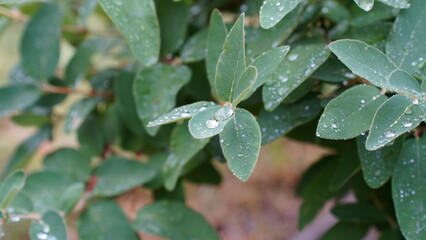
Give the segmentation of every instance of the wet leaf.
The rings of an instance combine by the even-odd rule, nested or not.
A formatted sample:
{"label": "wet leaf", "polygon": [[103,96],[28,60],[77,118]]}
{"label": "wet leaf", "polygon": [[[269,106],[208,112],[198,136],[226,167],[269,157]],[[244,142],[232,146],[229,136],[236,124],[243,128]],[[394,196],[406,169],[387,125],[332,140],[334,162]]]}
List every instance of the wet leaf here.
{"label": "wet leaf", "polygon": [[68,240],[66,226],[64,220],[60,214],[54,211],[48,211],[43,214],[41,221],[34,221],[30,228],[29,233],[31,240],[48,240],[52,239],[59,240]]}
{"label": "wet leaf", "polygon": [[406,0],[379,0],[379,1],[388,5],[395,8],[409,8],[411,6],[409,2]]}
{"label": "wet leaf", "polygon": [[1,209],[6,209],[16,196],[20,190],[21,190],[25,183],[25,175],[23,171],[19,170],[9,175],[5,180],[1,182],[0,189],[0,205]]}
{"label": "wet leaf", "polygon": [[257,67],[249,66],[244,72],[235,84],[233,92],[232,105],[236,106],[242,101],[248,98],[250,93],[250,92],[254,92],[254,88],[257,81],[258,73],[258,72],[256,68]]}
{"label": "wet leaf", "polygon": [[0,88],[0,118],[10,114],[18,110],[22,110],[25,108],[30,106],[38,100],[41,96],[41,92],[39,88],[34,85],[25,84],[23,85],[12,85]]}
{"label": "wet leaf", "polygon": [[260,23],[262,27],[267,29],[273,27],[300,3],[303,0],[267,0],[263,2],[263,4],[260,9]]}
{"label": "wet leaf", "polygon": [[357,5],[362,9],[365,11],[369,11],[373,8],[374,2],[374,0],[354,0]]}
{"label": "wet leaf", "polygon": [[[198,113],[191,118],[189,122],[189,130],[192,136],[197,139],[202,139],[209,138],[221,133],[226,124],[234,117],[234,110],[228,106],[224,107],[216,106],[217,107],[212,107]],[[223,117],[221,115],[220,118],[216,114],[222,109],[226,110]]]}
{"label": "wet leaf", "polygon": [[188,63],[195,62],[203,60],[206,56],[207,52],[207,37],[208,33],[207,29],[203,29],[191,36],[191,37],[183,47],[181,51],[181,57],[183,61],[183,62]]}
{"label": "wet leaf", "polygon": [[228,33],[226,26],[223,21],[220,13],[216,8],[212,13],[210,19],[210,23],[208,31],[207,44],[206,68],[206,69],[210,85],[214,90],[215,88],[216,68],[218,60],[222,50],[225,39]]}

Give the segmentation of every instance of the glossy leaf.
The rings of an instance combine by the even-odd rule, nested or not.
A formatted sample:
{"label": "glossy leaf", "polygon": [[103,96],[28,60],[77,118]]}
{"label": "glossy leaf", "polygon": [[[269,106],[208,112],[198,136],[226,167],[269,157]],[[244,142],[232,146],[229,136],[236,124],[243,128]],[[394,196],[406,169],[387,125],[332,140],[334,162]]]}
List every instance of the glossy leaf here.
{"label": "glossy leaf", "polygon": [[[133,94],[135,98],[136,106],[139,117],[145,126],[151,121],[169,112],[175,105],[175,99],[178,92],[185,84],[189,82],[191,75],[190,69],[185,66],[174,67],[174,66],[162,64],[158,64],[151,68],[145,69],[139,72],[139,73],[134,81],[133,90]],[[158,127],[154,128],[147,128],[148,133],[155,135],[158,130]]]}
{"label": "glossy leaf", "polygon": [[13,85],[1,88],[0,89],[0,118],[10,114],[18,110],[21,110],[31,105],[37,101],[41,96],[41,91],[37,86],[33,85]]}
{"label": "glossy leaf", "polygon": [[376,87],[365,85],[359,85],[349,89],[328,103],[318,123],[317,131],[316,135],[323,138],[332,139],[348,139],[353,138],[369,130],[375,114],[377,110],[388,98]]}
{"label": "glossy leaf", "polygon": [[227,161],[228,166],[234,175],[242,181],[247,181],[252,173],[258,158],[261,144],[261,132],[259,126],[251,113],[242,109],[237,109],[235,112],[235,117],[228,123],[220,134],[220,144],[224,155]]}
{"label": "glossy leaf", "polygon": [[21,190],[25,183],[25,175],[23,171],[16,171],[10,175],[3,181],[1,182],[0,189],[0,205],[1,209],[3,209],[7,208],[10,203],[11,203],[18,193]]}
{"label": "glossy leaf", "polygon": [[70,133],[75,130],[78,129],[85,120],[100,101],[102,99],[98,98],[85,98],[81,100],[80,100],[72,105],[68,112],[66,117],[64,126],[64,130],[66,133]]}
{"label": "glossy leaf", "polygon": [[90,158],[84,155],[80,152],[74,149],[68,148],[62,148],[50,154],[44,159],[43,166],[45,170],[55,172],[65,176],[69,177],[78,181],[85,182],[89,180],[91,171]]}
{"label": "glossy leaf", "polygon": [[424,219],[426,208],[426,200],[424,197],[426,193],[426,189],[424,184],[418,184],[426,181],[424,173],[426,171],[425,160],[426,162],[426,157],[424,149],[426,148],[426,138],[420,139],[410,139],[406,141],[395,169],[392,181],[392,194],[399,226],[403,234],[406,239],[421,239],[426,238],[426,227]]}
{"label": "glossy leaf", "polygon": [[378,110],[374,117],[366,143],[366,148],[369,150],[375,150],[389,143],[402,134],[411,130],[418,126],[425,118],[425,110],[418,102],[418,100],[413,100],[405,95],[395,95],[384,103]]}
{"label": "glossy leaf", "polygon": [[217,96],[223,101],[228,102],[232,101],[233,94],[235,86],[246,68],[245,49],[244,17],[243,13],[237,20],[234,25],[229,32],[227,36],[223,45],[223,49],[219,57],[216,68],[215,83],[214,85]]}
{"label": "glossy leaf", "polygon": [[[205,110],[198,113],[191,118],[189,122],[189,130],[192,136],[197,139],[202,139],[209,138],[218,134],[221,133],[226,124],[234,117],[234,110],[228,106],[223,107],[218,106],[214,107],[211,107]],[[225,114],[219,114],[222,116],[218,116],[217,113],[222,110]]]}
{"label": "glossy leaf", "polygon": [[426,37],[426,29],[423,27],[426,23],[426,18],[422,11],[426,6],[426,2],[421,0],[411,0],[410,3],[411,7],[405,10],[402,10],[395,21],[393,30],[390,35],[386,47],[386,51],[389,57],[401,68],[412,74],[416,72],[426,61],[426,48],[423,43],[423,41]]}
{"label": "glossy leaf", "polygon": [[192,157],[202,149],[209,141],[209,139],[203,139],[199,140],[193,138],[189,131],[187,121],[174,128],[171,137],[170,148],[170,152],[168,157],[164,165],[163,170],[166,177],[165,180],[165,188],[170,191],[174,189],[177,183],[179,177],[184,167]]}
{"label": "glossy leaf", "polygon": [[374,0],[354,0],[357,5],[362,9],[365,11],[369,11],[373,8],[374,2]]}
{"label": "glossy leaf", "polygon": [[214,89],[215,78],[216,74],[216,68],[226,37],[228,33],[226,26],[223,21],[220,13],[216,8],[212,13],[210,19],[210,25],[208,30],[207,45],[206,68],[207,74],[210,84],[210,86]]}
{"label": "glossy leaf", "polygon": [[265,0],[260,10],[260,23],[262,27],[267,29],[272,27],[274,26],[291,11],[303,0]]}
{"label": "glossy leaf", "polygon": [[263,89],[263,100],[265,104],[265,108],[268,112],[274,110],[285,98],[308,78],[329,56],[330,52],[323,43],[319,43],[312,44],[300,45],[292,49],[287,55],[284,61],[282,61],[277,70],[271,75],[269,80],[265,85]]}
{"label": "glossy leaf", "polygon": [[141,64],[148,66],[155,64],[157,62],[160,50],[160,30],[155,7],[154,0],[139,1],[135,0],[99,0],[99,3],[114,23],[123,34],[127,41],[134,55]]}
{"label": "glossy leaf", "polygon": [[44,240],[49,239],[62,240],[66,240],[68,239],[67,235],[67,231],[64,219],[57,212],[53,211],[48,211],[43,214],[41,221],[37,221],[32,224],[30,228],[29,233],[31,240]]}
{"label": "glossy leaf", "polygon": [[218,240],[219,237],[214,228],[210,226],[208,222],[198,213],[179,202],[165,201],[157,202],[144,207],[138,212],[134,226],[139,231],[166,238],[176,240],[186,240],[190,239],[199,240]]}
{"label": "glossy leaf", "polygon": [[214,102],[199,101],[201,102],[199,102],[194,103],[178,107],[174,109],[170,112],[158,118],[153,121],[149,122],[148,127],[151,127],[175,122],[181,120],[193,117],[196,114],[216,105]]}
{"label": "glossy leaf", "polygon": [[193,35],[182,48],[181,53],[181,57],[183,61],[183,62],[187,63],[196,62],[202,60],[206,57],[207,51],[207,37],[208,33],[207,29],[203,29]]}
{"label": "glossy leaf", "polygon": [[113,201],[109,200],[99,200],[88,205],[87,209],[78,220],[77,225],[78,232],[80,239],[91,240],[96,240],[100,239],[109,240],[119,240],[117,239],[135,240],[139,239],[136,235],[132,228],[132,226],[120,207]]}
{"label": "glossy leaf", "polygon": [[102,163],[96,171],[97,182],[93,191],[93,196],[113,196],[118,195],[127,191],[135,187],[143,184],[149,181],[153,178],[155,174],[154,170],[145,164],[137,161],[124,159],[116,157],[111,157],[113,158],[109,158]]}
{"label": "glossy leaf", "polygon": [[20,52],[22,65],[26,73],[38,80],[47,80],[47,78],[52,76],[56,68],[59,59],[61,31],[62,15],[59,6],[53,2],[43,4],[27,25],[22,39]]}
{"label": "glossy leaf", "polygon": [[379,0],[380,2],[385,3],[385,4],[395,8],[409,8],[411,5],[409,1],[407,0]]}
{"label": "glossy leaf", "polygon": [[236,106],[242,101],[248,98],[250,93],[250,92],[254,92],[254,88],[257,81],[258,73],[256,67],[250,66],[244,71],[240,78],[235,85],[233,93],[232,103],[235,107]]}

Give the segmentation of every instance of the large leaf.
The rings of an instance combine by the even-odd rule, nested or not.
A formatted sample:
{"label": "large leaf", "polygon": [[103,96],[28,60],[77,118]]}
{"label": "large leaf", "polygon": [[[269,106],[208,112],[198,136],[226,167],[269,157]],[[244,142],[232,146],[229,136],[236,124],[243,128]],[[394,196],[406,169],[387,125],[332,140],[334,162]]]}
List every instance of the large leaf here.
{"label": "large leaf", "polygon": [[108,15],[123,34],[127,41],[133,53],[140,63],[147,66],[155,64],[157,62],[160,50],[160,30],[155,7],[154,0],[147,0],[143,1],[133,0],[99,0],[99,3]]}
{"label": "large leaf", "polygon": [[227,35],[227,30],[226,26],[223,21],[221,15],[219,11],[215,9],[212,13],[210,19],[210,24],[208,32],[207,43],[206,69],[208,78],[210,83],[210,86],[214,89],[217,62],[219,58],[221,51],[222,51],[224,42]]}
{"label": "large leaf", "polygon": [[366,136],[359,136],[357,140],[358,153],[361,165],[363,176],[365,181],[369,187],[374,188],[378,188],[385,184],[389,180],[393,173],[395,165],[397,161],[402,148],[403,139],[397,139],[394,144],[379,149],[374,151],[370,151],[366,150],[365,146],[366,140]]}
{"label": "large leaf", "polygon": [[99,167],[96,171],[97,180],[93,193],[94,196],[113,196],[118,195],[135,187],[143,184],[149,181],[154,178],[155,174],[155,170],[143,163],[137,161],[124,159],[116,157],[112,157],[104,161]]}
{"label": "large leaf", "polygon": [[418,126],[422,122],[425,117],[425,110],[418,101],[403,95],[395,95],[386,101],[378,110],[374,117],[366,143],[366,148],[369,150],[375,150],[389,143],[402,134],[411,130]]}
{"label": "large leaf", "polygon": [[139,231],[144,232],[169,239],[178,240],[186,240],[190,239],[197,240],[218,240],[219,237],[214,228],[210,226],[208,222],[199,214],[181,203],[177,202],[162,201],[154,203],[143,208],[138,212],[134,226]]}
{"label": "large leaf", "polygon": [[118,205],[114,201],[106,200],[100,200],[102,201],[97,201],[88,205],[87,209],[78,220],[77,224],[78,232],[80,239],[89,240],[97,240],[101,239],[106,240],[135,240],[139,239],[133,230],[131,224]]}
{"label": "large leaf", "polygon": [[306,123],[314,119],[319,114],[322,109],[318,100],[314,98],[309,98],[297,103],[289,105],[281,105],[277,107],[274,111],[270,112],[263,110],[260,112],[257,120],[259,124],[262,134],[262,145],[266,144],[284,135],[293,129]]}
{"label": "large leaf", "polygon": [[184,167],[192,157],[204,147],[209,141],[209,139],[205,139],[199,140],[193,138],[189,131],[187,122],[185,122],[177,126],[176,126],[172,133],[170,145],[170,153],[165,163],[163,170],[166,177],[165,182],[165,186],[167,190],[173,190]]}
{"label": "large leaf", "polygon": [[66,133],[70,133],[74,130],[78,129],[96,106],[99,102],[102,99],[98,98],[85,98],[80,100],[72,105],[68,112],[65,120],[64,129]]}
{"label": "large leaf", "polygon": [[263,100],[265,104],[265,110],[271,111],[277,107],[287,96],[307,79],[322,63],[326,61],[329,56],[330,52],[323,43],[315,43],[313,44],[306,44],[300,45],[292,49],[286,57],[281,63],[276,71],[271,75],[269,80],[265,85],[263,89]]}
{"label": "large leaf", "polygon": [[228,123],[220,134],[220,144],[229,168],[236,177],[243,181],[247,181],[252,173],[256,164],[260,149],[261,141],[261,132],[259,126],[251,113],[243,109],[237,109],[235,112],[235,117]]}
{"label": "large leaf", "polygon": [[45,170],[55,172],[65,176],[69,177],[78,181],[85,182],[89,180],[91,171],[90,158],[84,155],[80,152],[74,149],[68,148],[62,148],[48,155],[44,160],[43,165]]}
{"label": "large leaf", "polygon": [[68,240],[66,226],[64,220],[60,214],[54,211],[48,211],[43,214],[41,221],[37,221],[32,224],[30,228],[29,233],[31,240]]}
{"label": "large leaf", "polygon": [[234,114],[234,110],[229,106],[219,107],[221,106],[216,106],[207,109],[198,113],[190,119],[189,124],[189,130],[191,134],[194,138],[199,139],[209,138],[216,135],[220,133],[228,122],[233,118]]}
{"label": "large leaf", "polygon": [[227,36],[223,45],[223,49],[219,57],[216,68],[215,83],[214,85],[217,96],[223,101],[227,102],[231,102],[232,100],[234,89],[237,82],[240,78],[246,68],[245,49],[244,17],[243,13],[237,20],[234,25],[231,29]]}
{"label": "large leaf", "polygon": [[302,1],[303,0],[268,0],[264,1],[262,6],[260,10],[260,23],[262,27],[267,29],[273,27]]}
{"label": "large leaf", "polygon": [[411,7],[405,10],[402,10],[395,21],[393,31],[392,31],[386,46],[386,51],[390,58],[401,68],[412,74],[416,72],[426,61],[426,47],[423,40],[426,38],[426,17],[423,11],[426,7],[426,1],[420,0],[410,0]]}
{"label": "large leaf", "polygon": [[10,175],[1,183],[0,188],[0,205],[1,209],[3,209],[7,208],[10,203],[11,203],[18,193],[21,190],[25,183],[25,175],[23,171],[16,171]]}
{"label": "large leaf", "polygon": [[357,5],[362,9],[365,11],[369,11],[373,8],[374,2],[374,0],[354,0]]}
{"label": "large leaf", "polygon": [[[175,105],[175,99],[178,92],[185,84],[189,82],[191,75],[189,68],[185,66],[179,66],[177,67],[163,64],[159,64],[153,67],[145,69],[140,72],[139,73],[134,81],[133,92],[135,99],[137,111],[140,118],[145,126],[151,121],[169,112]],[[159,127],[154,128],[148,128],[147,130],[151,135],[155,135]]]}
{"label": "large leaf", "polygon": [[410,139],[406,141],[395,169],[392,181],[392,193],[398,221],[401,231],[406,239],[422,239],[426,238],[426,227],[425,223],[426,207],[426,185],[422,183],[426,182],[426,175],[424,174],[426,171],[426,155],[424,150],[426,147],[426,138],[419,139]]}
{"label": "large leaf", "polygon": [[328,103],[319,121],[316,134],[320,137],[330,139],[348,139],[353,138],[369,130],[375,114],[377,110],[388,98],[376,87],[365,85],[359,85],[349,89]]}
{"label": "large leaf", "polygon": [[37,86],[33,85],[12,85],[0,89],[0,118],[12,113],[15,111],[24,109],[24,108],[28,107],[37,101],[41,96],[41,91]]}
{"label": "large leaf", "polygon": [[27,25],[21,43],[21,59],[22,65],[26,73],[39,80],[47,80],[48,77],[52,76],[56,68],[59,59],[61,31],[62,15],[57,4],[53,2],[43,4]]}

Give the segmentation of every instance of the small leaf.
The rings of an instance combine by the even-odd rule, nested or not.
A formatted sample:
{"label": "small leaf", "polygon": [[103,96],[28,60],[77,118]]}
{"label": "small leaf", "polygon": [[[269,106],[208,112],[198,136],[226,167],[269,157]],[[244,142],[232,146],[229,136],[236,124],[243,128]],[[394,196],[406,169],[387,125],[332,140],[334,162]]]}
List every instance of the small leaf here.
{"label": "small leaf", "polygon": [[256,67],[250,66],[249,66],[241,76],[239,80],[237,82],[234,89],[232,102],[233,106],[237,106],[240,102],[248,98],[249,97],[249,93],[255,91],[252,91],[255,86],[257,80],[258,74]]}
{"label": "small leaf", "polygon": [[354,0],[357,5],[362,9],[365,11],[369,11],[373,8],[374,2],[374,0]]}
{"label": "small leaf", "polygon": [[426,2],[422,0],[411,0],[409,4],[404,1],[401,1],[411,6],[410,8],[401,11],[394,23],[394,28],[390,35],[386,45],[386,51],[389,57],[401,68],[412,74],[416,72],[426,61],[426,46],[423,44],[426,37],[426,29],[423,27],[426,23],[426,18],[423,11],[426,7]]}
{"label": "small leaf", "polygon": [[77,102],[72,105],[68,112],[65,120],[64,129],[66,133],[70,133],[75,130],[78,129],[85,120],[100,101],[102,99],[98,98],[85,98]]}
{"label": "small leaf", "polygon": [[41,221],[37,221],[32,224],[30,228],[29,233],[31,240],[44,240],[48,239],[48,240],[52,239],[59,240],[66,240],[68,239],[67,235],[67,231],[64,219],[57,212],[53,211],[48,211],[43,214]]}
{"label": "small leaf", "polygon": [[0,188],[0,205],[1,209],[6,209],[16,196],[20,190],[21,190],[25,183],[25,175],[23,171],[20,170],[15,172],[10,175],[1,183]]}
{"label": "small leaf", "polygon": [[182,106],[179,107],[174,109],[170,112],[158,118],[153,121],[149,122],[147,126],[150,127],[172,123],[181,120],[193,117],[196,114],[216,105],[214,102],[211,102],[202,101],[198,102]]}
{"label": "small leaf", "polygon": [[54,74],[59,58],[62,17],[61,11],[56,3],[51,2],[43,4],[27,25],[21,43],[21,60],[23,68],[27,74],[39,80],[46,80]]}
{"label": "small leaf", "polygon": [[369,130],[375,114],[377,110],[388,98],[375,87],[366,85],[358,85],[347,90],[343,93],[329,102],[326,107],[318,123],[317,131],[316,135],[322,138],[331,139],[348,139],[353,138]]}
{"label": "small leaf", "polygon": [[418,126],[425,118],[425,110],[418,102],[418,100],[413,100],[405,95],[395,95],[388,100],[376,111],[366,143],[366,148],[369,150],[375,150],[389,143],[402,134],[411,130]]}
{"label": "small leaf", "polygon": [[111,157],[113,158],[109,158],[102,163],[96,171],[97,182],[93,191],[93,196],[113,196],[118,195],[127,191],[135,187],[143,184],[153,179],[155,174],[154,170],[145,164],[137,161],[124,159],[116,157]]}
{"label": "small leaf", "polygon": [[81,239],[90,240],[107,239],[139,240],[132,228],[132,226],[120,207],[113,201],[109,200],[99,200],[88,205],[87,209],[78,220],[77,224],[78,234]]}
{"label": "small leaf", "polygon": [[207,73],[210,84],[213,90],[215,86],[214,84],[215,82],[216,69],[217,63],[223,47],[226,37],[228,33],[226,26],[222,19],[221,13],[216,9],[212,12],[210,19],[210,25],[208,30],[207,45],[206,68]]}
{"label": "small leaf", "polygon": [[181,53],[181,57],[184,63],[189,63],[196,62],[202,60],[206,57],[207,49],[207,37],[208,33],[207,29],[203,29],[193,35],[182,48]]}
{"label": "small leaf", "polygon": [[45,170],[55,172],[65,176],[69,177],[78,181],[85,182],[89,180],[91,171],[90,158],[84,155],[80,152],[74,149],[70,148],[62,148],[50,154],[44,159],[43,166]]}
{"label": "small leaf", "polygon": [[[191,118],[189,122],[189,130],[192,136],[197,139],[202,139],[209,138],[216,135],[220,133],[228,122],[233,118],[234,114],[234,110],[228,106],[221,107],[217,105],[216,107],[212,107],[198,113]],[[215,114],[222,110],[224,112],[223,117],[219,116]]]}
{"label": "small leaf", "polygon": [[140,63],[146,66],[154,65],[157,62],[160,50],[160,30],[155,7],[154,0],[137,1],[135,0],[99,0],[99,3],[114,23],[123,34],[127,41],[133,53]]}
{"label": "small leaf", "polygon": [[231,29],[226,38],[223,47],[223,49],[220,55],[217,63],[215,79],[215,90],[218,97],[223,101],[228,102],[232,101],[233,94],[235,86],[238,80],[246,69],[245,48],[244,18],[244,14],[243,13],[237,20],[234,25]]}
{"label": "small leaf", "polygon": [[228,166],[234,175],[242,181],[247,181],[252,173],[258,158],[261,144],[261,134],[259,126],[251,113],[243,109],[237,109],[235,112],[235,117],[228,123],[220,134],[220,144],[224,155],[227,161]]}
{"label": "small leaf", "polygon": [[423,174],[426,170],[426,155],[424,149],[426,146],[426,138],[420,139],[410,139],[405,142],[393,175],[392,182],[392,191],[393,201],[395,206],[396,214],[401,231],[406,239],[422,239],[426,238],[426,227],[424,219],[426,212],[426,198],[424,197],[426,193],[426,189],[424,184],[418,184],[426,181],[425,175]]}
{"label": "small leaf", "polygon": [[159,201],[144,207],[138,212],[134,225],[137,230],[143,232],[169,239],[178,240],[186,240],[190,239],[199,240],[219,240],[219,237],[214,228],[198,213],[182,204],[183,203],[168,201]]}
{"label": "small leaf", "polygon": [[267,0],[265,1],[264,1],[262,6],[260,9],[260,23],[262,27],[267,29],[272,27],[274,26],[291,11],[303,0]]}
{"label": "small leaf", "polygon": [[[178,67],[162,64],[157,64],[151,68],[143,69],[137,76],[134,81],[133,90],[133,94],[135,98],[136,106],[139,117],[145,126],[151,121],[169,112],[175,105],[175,99],[178,92],[185,84],[189,82],[191,75],[190,69],[185,66],[178,66]],[[158,130],[158,127],[154,128],[147,128],[148,133],[151,135],[155,135]]]}
{"label": "small leaf", "polygon": [[0,88],[0,118],[1,118],[14,112],[14,111],[21,110],[31,105],[37,101],[41,96],[41,91],[37,86],[33,85],[12,85],[6,87]]}

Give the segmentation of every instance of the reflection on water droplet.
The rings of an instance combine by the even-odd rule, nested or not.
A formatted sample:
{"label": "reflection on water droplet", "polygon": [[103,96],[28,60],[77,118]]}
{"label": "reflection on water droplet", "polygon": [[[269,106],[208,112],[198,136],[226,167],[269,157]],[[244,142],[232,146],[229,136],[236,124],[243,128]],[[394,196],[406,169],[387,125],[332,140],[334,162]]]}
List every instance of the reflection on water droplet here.
{"label": "reflection on water droplet", "polygon": [[385,136],[388,138],[392,138],[396,136],[396,133],[390,130],[389,130],[385,132]]}
{"label": "reflection on water droplet", "polygon": [[224,106],[218,110],[214,115],[214,118],[219,121],[221,121],[229,119],[234,113],[234,111],[231,106]]}
{"label": "reflection on water droplet", "polygon": [[218,127],[219,123],[217,120],[207,120],[206,123],[205,122],[207,128],[212,129]]}
{"label": "reflection on water droplet", "polygon": [[290,61],[296,61],[298,59],[299,55],[297,54],[290,54],[288,58]]}
{"label": "reflection on water droplet", "polygon": [[418,99],[414,99],[412,103],[415,105],[419,104],[419,100]]}
{"label": "reflection on water droplet", "polygon": [[332,123],[331,126],[334,130],[335,129],[339,127],[338,126],[336,123]]}
{"label": "reflection on water droplet", "polygon": [[48,238],[48,234],[47,234],[43,232],[39,233],[37,233],[36,237],[40,240],[46,240]]}
{"label": "reflection on water droplet", "polygon": [[410,121],[407,120],[403,122],[403,126],[407,128],[414,126],[412,125],[414,124]]}

